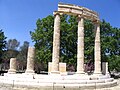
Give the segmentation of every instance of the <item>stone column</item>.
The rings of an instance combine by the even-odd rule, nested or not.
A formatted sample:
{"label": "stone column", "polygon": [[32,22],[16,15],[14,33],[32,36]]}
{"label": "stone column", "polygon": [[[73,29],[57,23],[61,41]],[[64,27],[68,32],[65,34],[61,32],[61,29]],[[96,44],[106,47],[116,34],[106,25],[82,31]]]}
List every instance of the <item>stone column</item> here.
{"label": "stone column", "polygon": [[105,75],[110,76],[108,69],[108,62],[102,62],[102,73]]}
{"label": "stone column", "polygon": [[95,60],[94,65],[95,63],[94,74],[102,74],[101,69],[101,53],[100,40],[100,25],[98,21],[95,25],[96,30],[95,35],[95,47],[94,51],[95,55],[95,59],[94,57]]}
{"label": "stone column", "polygon": [[48,62],[48,74],[52,73],[51,72],[52,66],[52,62]]}
{"label": "stone column", "polygon": [[54,30],[53,43],[53,49],[52,62],[52,68],[51,73],[57,74],[58,72],[59,74],[59,60],[60,46],[60,14],[57,12],[55,12],[54,15],[55,15],[54,22]]}
{"label": "stone column", "polygon": [[8,73],[12,73],[10,74],[16,73],[16,58],[11,58],[10,61],[10,70],[9,68]]}
{"label": "stone column", "polygon": [[28,48],[27,63],[27,68],[25,73],[34,73],[34,60],[35,52],[35,48],[31,47]]}
{"label": "stone column", "polygon": [[77,72],[75,73],[80,74],[84,74],[84,18],[80,16],[78,16],[78,36],[77,49]]}

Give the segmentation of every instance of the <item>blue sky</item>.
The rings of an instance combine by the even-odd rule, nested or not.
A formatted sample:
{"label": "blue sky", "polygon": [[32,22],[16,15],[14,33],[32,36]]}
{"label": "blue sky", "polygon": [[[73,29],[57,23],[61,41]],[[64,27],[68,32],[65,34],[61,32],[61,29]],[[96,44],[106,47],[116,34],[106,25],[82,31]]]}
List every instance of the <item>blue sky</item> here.
{"label": "blue sky", "polygon": [[14,39],[14,38],[18,40],[21,44],[25,41],[31,42],[30,43],[31,47],[32,45],[33,47],[34,43],[32,43],[31,37],[29,33],[30,31],[34,31],[34,30],[36,27],[36,22],[39,17],[41,19],[49,15],[52,15],[53,13],[53,11],[57,10],[58,3],[60,2],[73,4],[86,7],[99,13],[101,21],[103,19],[104,19],[112,25],[112,26],[120,28],[120,0],[0,0],[0,29],[3,29],[4,32],[6,37],[9,37],[6,39]]}

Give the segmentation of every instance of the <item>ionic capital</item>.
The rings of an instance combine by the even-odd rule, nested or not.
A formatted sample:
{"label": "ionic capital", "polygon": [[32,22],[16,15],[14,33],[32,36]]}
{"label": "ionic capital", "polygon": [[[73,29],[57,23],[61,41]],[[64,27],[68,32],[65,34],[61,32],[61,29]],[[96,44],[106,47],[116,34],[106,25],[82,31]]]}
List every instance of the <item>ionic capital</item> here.
{"label": "ionic capital", "polygon": [[59,15],[59,16],[63,15],[63,13],[56,11],[54,11],[53,14],[54,16]]}

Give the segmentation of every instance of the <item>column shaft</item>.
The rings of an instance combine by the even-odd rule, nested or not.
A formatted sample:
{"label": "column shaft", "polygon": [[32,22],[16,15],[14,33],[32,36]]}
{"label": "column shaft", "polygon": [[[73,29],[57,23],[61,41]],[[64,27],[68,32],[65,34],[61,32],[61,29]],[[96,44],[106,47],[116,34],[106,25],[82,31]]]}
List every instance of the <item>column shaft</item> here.
{"label": "column shaft", "polygon": [[102,62],[102,73],[105,75],[109,75],[108,66],[108,62]]}
{"label": "column shaft", "polygon": [[78,18],[78,39],[77,52],[77,74],[84,74],[84,19],[79,17]]}
{"label": "column shaft", "polygon": [[97,74],[101,74],[101,54],[100,41],[100,26],[98,22],[95,27],[96,27],[95,40],[95,50],[94,48],[95,52],[94,50],[95,56],[94,60],[95,58],[95,63],[94,61],[95,65],[94,73]]}
{"label": "column shaft", "polygon": [[16,73],[16,58],[11,58],[10,61],[10,70],[9,68],[8,73]]}
{"label": "column shaft", "polygon": [[27,63],[27,68],[25,73],[34,73],[34,60],[35,52],[35,48],[31,47],[28,48]]}
{"label": "column shaft", "polygon": [[52,69],[51,73],[58,73],[59,71],[59,60],[60,46],[60,15],[58,14],[55,15],[54,24],[54,30],[53,43],[53,49],[52,62]]}

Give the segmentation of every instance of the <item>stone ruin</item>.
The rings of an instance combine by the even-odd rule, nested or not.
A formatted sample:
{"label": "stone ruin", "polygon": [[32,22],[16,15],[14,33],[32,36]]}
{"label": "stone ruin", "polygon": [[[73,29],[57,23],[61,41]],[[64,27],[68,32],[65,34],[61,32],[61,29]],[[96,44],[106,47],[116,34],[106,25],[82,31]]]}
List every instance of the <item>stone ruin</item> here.
{"label": "stone ruin", "polygon": [[95,55],[94,53],[95,59],[95,65],[94,65],[95,67],[94,74],[101,74],[101,56],[100,39],[100,22],[98,14],[95,12],[86,8],[78,6],[67,4],[63,4],[59,3],[58,6],[58,11],[55,11],[54,14],[55,17],[54,22],[54,28],[53,45],[53,49],[52,62],[52,66],[51,73],[59,73],[59,60],[60,44],[60,16],[64,14],[73,15],[77,17],[78,23],[78,30],[77,34],[78,32],[77,47],[77,70],[76,74],[85,74],[84,69],[84,20],[86,19],[90,20],[94,23],[95,27],[95,51],[94,49]]}
{"label": "stone ruin", "polygon": [[[103,63],[103,70],[101,70],[101,57],[100,38],[100,22],[98,13],[95,12],[84,7],[82,7],[70,4],[59,3],[58,6],[58,11],[55,11],[54,14],[55,17],[54,22],[54,30],[53,41],[53,45],[52,62],[49,62],[49,66],[48,70],[49,74],[47,75],[40,74],[36,74],[34,71],[34,56],[35,48],[29,47],[28,51],[27,64],[27,68],[25,72],[26,73],[18,74],[20,73],[16,73],[16,58],[11,58],[10,61],[10,68],[8,71],[8,73],[5,73],[4,76],[0,76],[0,84],[3,84],[7,86],[7,87],[20,88],[20,90],[24,88],[33,88],[33,89],[37,88],[40,90],[63,90],[61,89],[68,90],[68,89],[77,90],[91,89],[92,90],[98,88],[104,88],[111,87],[117,85],[117,83],[112,77],[111,79],[108,70],[108,63]],[[59,63],[59,59],[60,53],[59,54],[60,48],[60,16],[62,15],[65,14],[77,16],[78,22],[78,32],[77,57],[77,72],[72,75],[68,75],[68,74],[66,71],[66,63]],[[89,19],[90,20],[94,23],[95,27],[95,49],[94,54],[95,60],[94,64],[95,68],[93,75],[89,75],[84,72],[84,21],[85,19]]]}

